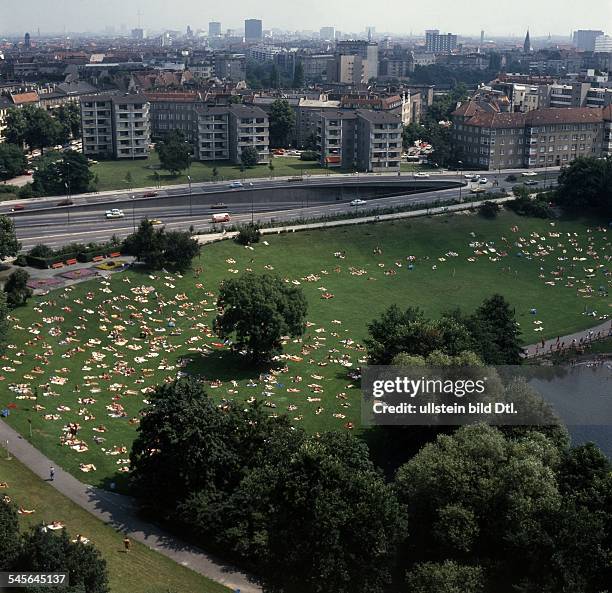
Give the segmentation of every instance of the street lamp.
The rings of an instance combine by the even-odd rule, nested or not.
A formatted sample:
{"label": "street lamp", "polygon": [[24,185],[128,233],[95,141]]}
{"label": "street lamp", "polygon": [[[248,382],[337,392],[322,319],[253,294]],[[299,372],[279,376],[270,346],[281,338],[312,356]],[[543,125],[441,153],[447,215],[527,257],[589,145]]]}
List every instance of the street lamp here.
{"label": "street lamp", "polygon": [[133,232],[137,231],[136,230],[135,215],[135,196],[131,194],[130,198],[132,202],[132,210],[133,228]]}
{"label": "street lamp", "polygon": [[190,218],[192,215],[192,178],[188,174],[187,178],[189,183],[189,212]]}
{"label": "street lamp", "polygon": [[460,159],[458,162],[458,173],[460,186],[459,187],[459,201],[461,204],[462,200],[462,182],[461,175],[463,162]]}
{"label": "street lamp", "polygon": [[69,182],[65,182],[65,187],[67,191],[67,220],[68,226],[70,223],[70,211],[71,199],[70,184]]}

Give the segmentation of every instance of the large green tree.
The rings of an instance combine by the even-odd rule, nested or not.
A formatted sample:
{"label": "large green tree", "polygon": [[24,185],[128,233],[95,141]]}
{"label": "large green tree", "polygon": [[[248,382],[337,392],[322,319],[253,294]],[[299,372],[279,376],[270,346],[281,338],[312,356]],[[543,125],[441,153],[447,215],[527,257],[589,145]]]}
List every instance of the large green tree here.
{"label": "large green tree", "polygon": [[44,109],[30,106],[23,108],[26,124],[23,136],[24,143],[31,149],[39,148],[42,152],[46,148],[60,143],[65,140],[65,134],[61,124]]}
{"label": "large green tree", "polygon": [[[168,517],[178,517],[177,509],[181,506],[181,515],[188,523],[197,520],[197,530],[207,532],[220,526],[221,512],[229,494],[237,487],[246,472],[265,457],[276,431],[291,432],[285,418],[271,418],[261,406],[228,405],[221,408],[206,393],[202,384],[190,378],[160,385],[148,397],[150,403],[146,409],[138,429],[138,436],[133,445],[130,456],[133,482],[137,493],[142,494],[142,504]],[[197,506],[185,502],[194,498],[206,501],[206,510],[199,516]]]}
{"label": "large green tree", "polygon": [[11,274],[5,284],[4,289],[6,296],[7,305],[11,308],[15,308],[26,304],[27,300],[31,297],[33,293],[32,289],[28,287],[27,283],[29,279],[29,275],[27,271],[21,268],[18,268]]}
{"label": "large green tree", "polygon": [[605,533],[600,522],[588,520],[572,511],[559,487],[558,473],[562,465],[563,451],[543,434],[528,431],[521,435],[511,434],[505,436],[500,430],[482,425],[460,428],[454,435],[439,435],[435,443],[427,444],[414,458],[399,469],[396,480],[398,495],[408,512],[410,529],[407,541],[411,563],[438,561],[439,556],[458,562],[473,562],[476,558],[485,571],[487,583],[501,593],[518,589],[525,591],[598,591],[594,588],[558,588],[560,566],[579,548],[567,542],[568,532],[574,529],[582,538],[589,529],[594,533],[587,540],[596,547],[590,557],[581,550],[580,561],[588,575],[592,573],[595,566],[603,570],[605,554],[598,553],[605,544]]}
{"label": "large green tree", "polygon": [[149,269],[161,269],[168,265],[178,270],[183,271],[189,268],[193,259],[200,253],[200,245],[188,232],[176,231],[165,232],[164,228],[156,229],[150,220],[143,219],[136,232],[128,236],[123,242],[122,249],[125,253],[135,256],[140,261],[144,262]]}
{"label": "large green tree", "polygon": [[295,113],[287,100],[283,99],[277,99],[272,103],[269,115],[270,137],[270,145],[275,148],[280,147],[285,147],[289,146],[295,126]]}
{"label": "large green tree", "polygon": [[224,536],[231,547],[256,566],[263,575],[267,590],[283,593],[349,593],[360,592],[377,593],[387,590],[397,539],[405,527],[403,514],[390,485],[386,484],[369,460],[366,446],[351,435],[331,432],[291,442],[292,448],[278,455],[271,454],[265,463],[249,472],[228,502],[228,514]]}
{"label": "large green tree", "polygon": [[17,510],[13,503],[0,499],[0,571],[7,571],[13,568],[16,560],[19,556],[21,549],[21,543]]}
{"label": "large green tree", "polygon": [[371,363],[381,365],[390,364],[394,357],[401,353],[420,356],[427,356],[436,350],[452,356],[471,349],[471,338],[467,329],[463,324],[452,318],[446,317],[436,320],[427,319],[419,308],[409,307],[402,312],[396,305],[391,305],[382,315],[379,319],[373,321],[368,325],[369,337],[365,341],[368,351],[368,356]]}
{"label": "large green tree", "polygon": [[241,164],[245,167],[252,167],[258,164],[259,160],[259,153],[254,146],[249,146],[242,149],[240,158],[241,160]]}
{"label": "large green tree", "polygon": [[185,138],[185,136],[180,130],[173,130],[164,137],[164,139],[156,144],[156,151],[159,157],[161,167],[174,175],[178,175],[182,171],[188,168],[191,162],[191,147]]}
{"label": "large green tree", "polygon": [[279,277],[267,274],[259,275],[248,273],[238,278],[225,281],[220,288],[217,306],[221,312],[215,321],[215,328],[221,338],[234,338],[234,348],[238,350],[246,350],[254,360],[267,360],[282,350],[282,336],[300,337],[304,332],[307,307],[307,302],[301,288],[285,283]]}
{"label": "large green tree", "polygon": [[62,105],[57,109],[56,114],[57,119],[64,129],[64,135],[68,138],[79,138],[81,135],[81,116],[79,107],[77,103],[67,103],[69,104]]}
{"label": "large green tree", "polygon": [[72,150],[67,150],[62,153],[53,152],[36,159],[36,168],[33,178],[33,190],[40,195],[55,195],[83,193],[91,190],[94,175],[90,168],[88,160],[83,154]]}
{"label": "large green tree", "polygon": [[19,146],[15,144],[4,143],[0,145],[0,180],[3,181],[17,176],[23,173],[27,167],[27,160],[23,151]]}
{"label": "large green tree", "polygon": [[608,156],[605,160],[592,157],[581,157],[575,160],[567,167],[562,168],[558,181],[558,186],[555,193],[557,202],[569,211],[580,212],[587,210],[596,210],[607,216],[612,215],[612,157]]}
{"label": "large green tree", "polygon": [[303,65],[300,60],[295,66],[293,77],[293,88],[300,89],[304,87],[305,78],[304,73],[304,69]]}
{"label": "large green tree", "polygon": [[64,590],[68,593],[109,593],[108,574],[106,564],[100,553],[94,545],[71,541],[66,531],[62,530],[59,534],[42,528],[42,525],[36,525],[24,534],[20,559],[16,563],[15,570],[39,572],[69,572],[69,586]]}
{"label": "large green tree", "polygon": [[21,244],[17,239],[13,218],[3,215],[0,218],[0,261],[8,257],[16,256],[21,248]]}

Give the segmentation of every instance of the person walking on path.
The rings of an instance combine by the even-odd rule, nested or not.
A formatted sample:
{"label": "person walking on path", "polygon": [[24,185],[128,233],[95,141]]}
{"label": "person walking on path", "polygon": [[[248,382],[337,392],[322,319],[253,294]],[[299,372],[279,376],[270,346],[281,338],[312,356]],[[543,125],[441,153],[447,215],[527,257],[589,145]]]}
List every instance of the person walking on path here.
{"label": "person walking on path", "polygon": [[50,481],[54,481],[55,472],[55,468],[52,466],[50,466],[49,471],[49,477]]}

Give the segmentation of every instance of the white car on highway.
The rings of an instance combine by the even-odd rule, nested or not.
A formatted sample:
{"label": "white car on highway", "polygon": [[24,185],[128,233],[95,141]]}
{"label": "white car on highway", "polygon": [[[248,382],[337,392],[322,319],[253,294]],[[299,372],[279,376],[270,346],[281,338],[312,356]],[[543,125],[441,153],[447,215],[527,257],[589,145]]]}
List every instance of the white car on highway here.
{"label": "white car on highway", "polygon": [[360,199],[355,199],[350,202],[351,207],[352,206],[355,206],[364,205],[367,203],[366,200]]}
{"label": "white car on highway", "polygon": [[115,209],[107,210],[104,216],[108,219],[124,218],[124,213],[122,209],[113,208]]}
{"label": "white car on highway", "polygon": [[243,186],[242,182],[238,181],[233,181],[235,182],[230,183],[228,187],[231,188],[242,188]]}
{"label": "white car on highway", "polygon": [[414,173],[413,176],[415,178],[429,178],[429,174],[424,172],[416,172],[418,173]]}

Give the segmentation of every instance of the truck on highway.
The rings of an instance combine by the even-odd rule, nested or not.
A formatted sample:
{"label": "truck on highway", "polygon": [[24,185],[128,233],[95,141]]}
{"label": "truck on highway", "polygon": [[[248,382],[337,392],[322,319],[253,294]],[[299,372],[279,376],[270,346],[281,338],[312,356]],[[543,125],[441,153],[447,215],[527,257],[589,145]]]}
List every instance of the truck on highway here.
{"label": "truck on highway", "polygon": [[211,219],[212,223],[217,223],[230,222],[231,218],[229,213],[221,213],[217,214],[213,214]]}

